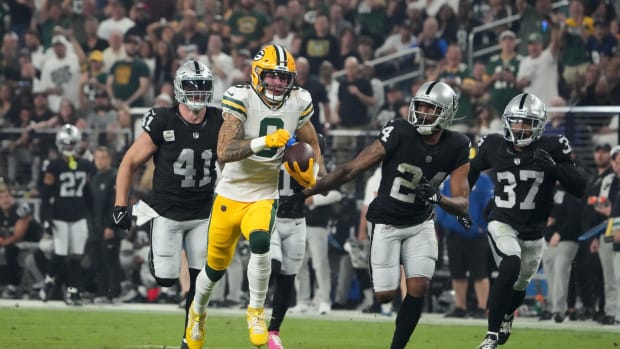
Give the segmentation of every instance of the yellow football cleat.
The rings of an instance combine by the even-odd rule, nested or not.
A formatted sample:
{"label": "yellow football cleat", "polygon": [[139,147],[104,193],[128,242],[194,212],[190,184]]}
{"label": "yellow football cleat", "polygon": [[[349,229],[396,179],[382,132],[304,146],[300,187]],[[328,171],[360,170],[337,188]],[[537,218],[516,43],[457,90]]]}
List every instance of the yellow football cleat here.
{"label": "yellow football cleat", "polygon": [[195,313],[194,308],[194,303],[192,302],[189,311],[187,325],[185,333],[185,337],[188,349],[202,349],[204,342],[204,330],[206,319],[206,312],[203,314],[199,314]]}
{"label": "yellow football cleat", "polygon": [[255,308],[248,306],[247,311],[247,325],[248,323],[250,341],[252,345],[259,347],[267,344],[268,340],[268,331],[263,307]]}

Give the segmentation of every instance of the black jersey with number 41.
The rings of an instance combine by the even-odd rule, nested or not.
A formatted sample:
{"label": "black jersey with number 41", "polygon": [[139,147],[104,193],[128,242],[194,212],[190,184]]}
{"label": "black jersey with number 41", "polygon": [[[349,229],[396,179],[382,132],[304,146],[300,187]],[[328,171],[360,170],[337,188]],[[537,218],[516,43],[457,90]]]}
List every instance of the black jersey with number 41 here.
{"label": "black jersey with number 41", "polygon": [[550,154],[558,165],[567,162],[573,163],[570,158],[571,148],[568,140],[565,136],[551,135],[545,135],[521,151],[516,151],[512,143],[507,141],[499,134],[490,134],[480,140],[477,154],[471,162],[471,170],[473,174],[491,168],[495,170],[493,176],[494,186],[494,207],[490,218],[510,225],[519,232],[519,236],[523,239],[536,239],[541,237],[553,204],[553,191],[557,179],[550,171],[545,172],[534,163],[533,155],[536,148],[542,148]]}
{"label": "black jersey with number 41", "polygon": [[157,149],[153,157],[155,168],[153,179],[153,197],[148,202],[160,215],[175,220],[182,221],[208,218],[210,213],[213,190],[217,175],[216,169],[218,133],[223,120],[220,108],[208,107],[204,121],[199,124],[191,124],[185,121],[178,112],[178,107],[152,109],[144,115],[142,122],[142,129],[148,133]]}
{"label": "black jersey with number 41", "polygon": [[414,190],[423,177],[433,185],[438,186],[452,171],[468,162],[470,142],[466,136],[449,130],[443,130],[439,142],[433,145],[425,144],[421,135],[416,131],[415,127],[403,119],[397,119],[389,122],[383,127],[378,138],[385,148],[387,155],[382,164],[381,181],[377,196],[370,205],[367,214],[368,222],[396,225],[414,225],[422,223],[431,216],[433,207],[424,200],[417,199]]}

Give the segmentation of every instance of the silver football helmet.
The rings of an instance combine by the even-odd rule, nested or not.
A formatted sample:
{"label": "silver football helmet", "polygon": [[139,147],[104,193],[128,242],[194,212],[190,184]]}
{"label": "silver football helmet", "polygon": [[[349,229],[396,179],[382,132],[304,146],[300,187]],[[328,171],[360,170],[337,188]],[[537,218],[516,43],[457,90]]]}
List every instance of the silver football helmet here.
{"label": "silver football helmet", "polygon": [[[458,99],[456,94],[452,88],[446,83],[438,81],[430,81],[423,84],[417,91],[410,104],[408,118],[409,123],[415,126],[418,132],[423,135],[429,135],[434,131],[449,126],[456,113],[458,106]],[[427,104],[434,108],[432,112],[424,112],[418,111],[419,104]]]}
{"label": "silver football helmet", "polygon": [[[542,136],[546,124],[548,120],[545,104],[536,96],[528,93],[523,93],[512,98],[505,108],[502,117],[502,121],[504,129],[504,138],[517,146],[525,147],[537,140]],[[521,122],[521,129],[513,129],[513,124]]]}
{"label": "silver football helmet", "polygon": [[211,103],[213,97],[214,81],[214,75],[206,65],[194,60],[190,60],[182,64],[177,70],[175,76],[174,83],[175,99],[180,103],[184,104],[189,108],[195,111],[199,111]]}
{"label": "silver football helmet", "polygon": [[70,124],[66,124],[61,127],[56,136],[56,145],[59,153],[66,157],[70,157],[75,155],[78,145],[81,140],[81,133],[77,127]]}

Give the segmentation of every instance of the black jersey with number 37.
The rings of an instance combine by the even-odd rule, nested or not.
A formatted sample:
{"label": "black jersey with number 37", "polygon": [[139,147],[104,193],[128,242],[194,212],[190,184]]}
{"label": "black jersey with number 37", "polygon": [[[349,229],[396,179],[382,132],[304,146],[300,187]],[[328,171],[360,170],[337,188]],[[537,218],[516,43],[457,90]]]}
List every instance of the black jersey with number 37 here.
{"label": "black jersey with number 37", "polygon": [[389,122],[384,126],[378,138],[385,148],[387,155],[382,164],[381,181],[377,196],[369,206],[367,217],[370,222],[394,225],[413,225],[421,223],[429,218],[432,214],[433,206],[426,203],[426,201],[417,199],[413,191],[423,178],[438,186],[452,171],[468,162],[470,142],[466,136],[449,130],[443,130],[439,142],[433,145],[424,143],[421,135],[416,131],[414,126],[403,119],[397,119]]}
{"label": "black jersey with number 37", "polygon": [[209,217],[214,185],[217,177],[216,168],[218,133],[222,123],[221,109],[213,107],[208,107],[204,121],[199,124],[189,124],[178,114],[178,107],[152,109],[144,115],[142,122],[142,129],[148,133],[157,149],[153,157],[155,168],[153,179],[153,197],[148,203],[161,215],[167,218],[182,221]]}
{"label": "black jersey with number 37", "polygon": [[549,171],[545,172],[534,163],[533,155],[536,148],[542,148],[550,154],[557,164],[573,163],[570,158],[571,148],[568,140],[565,136],[551,135],[545,135],[521,151],[516,151],[512,143],[505,140],[501,134],[492,134],[480,139],[478,152],[471,162],[471,172],[476,173],[491,168],[496,169],[493,176],[494,184],[494,207],[490,219],[508,224],[518,231],[521,239],[536,239],[541,237],[553,204],[553,191],[557,178]]}

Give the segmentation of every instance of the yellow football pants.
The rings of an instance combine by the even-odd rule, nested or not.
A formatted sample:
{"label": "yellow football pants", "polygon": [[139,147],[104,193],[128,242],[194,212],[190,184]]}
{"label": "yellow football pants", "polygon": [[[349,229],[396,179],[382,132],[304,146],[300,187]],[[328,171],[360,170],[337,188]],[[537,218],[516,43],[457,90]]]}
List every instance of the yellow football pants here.
{"label": "yellow football pants", "polygon": [[255,231],[267,231],[270,235],[274,226],[277,207],[277,202],[273,199],[262,200],[254,202],[241,202],[229,199],[216,194],[213,204],[208,235],[207,260],[207,265],[214,270],[223,270],[227,268],[232,260],[236,246],[241,234],[248,240],[251,233]]}

